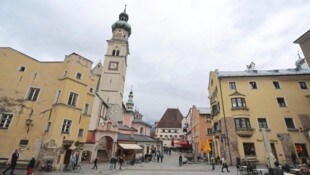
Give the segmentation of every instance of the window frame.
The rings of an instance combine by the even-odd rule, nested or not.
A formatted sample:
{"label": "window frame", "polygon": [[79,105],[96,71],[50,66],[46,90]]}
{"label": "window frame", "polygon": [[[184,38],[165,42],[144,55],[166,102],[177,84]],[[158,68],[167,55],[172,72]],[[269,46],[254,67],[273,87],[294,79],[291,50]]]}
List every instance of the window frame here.
{"label": "window frame", "polygon": [[237,89],[236,84],[236,82],[229,82],[229,86],[230,90],[236,90]]}
{"label": "window frame", "polygon": [[78,137],[83,137],[84,133],[84,129],[83,128],[79,128],[78,135]]}
{"label": "window frame", "polygon": [[239,97],[235,97],[237,98],[231,98],[231,102],[232,108],[246,108],[247,107],[246,104],[245,98]]}
{"label": "window frame", "polygon": [[252,129],[250,119],[247,117],[237,117],[239,118],[234,118],[234,121],[235,127],[237,130],[240,129]]}
{"label": "window frame", "polygon": [[[9,129],[9,127],[10,127],[13,120],[14,115],[13,113],[9,113],[3,112],[4,113],[0,113],[0,129]],[[4,120],[4,114],[6,118]]]}
{"label": "window frame", "polygon": [[[284,97],[276,97],[278,105],[280,106],[278,107],[287,107],[287,105],[286,101]],[[279,102],[279,100],[283,100],[283,103]],[[284,105],[283,106],[283,104],[284,104]]]}
{"label": "window frame", "polygon": [[[263,128],[268,129],[269,129],[269,127],[268,123],[267,118],[260,117],[258,118],[257,119],[259,129]],[[261,125],[266,125],[266,127],[265,127]],[[262,122],[262,121],[259,120],[266,120]]]}
{"label": "window frame", "polygon": [[[70,134],[72,123],[73,125],[73,120],[69,119],[64,119],[63,122],[61,130],[62,135],[63,134]],[[69,123],[70,124],[64,122],[71,122]],[[69,128],[68,126],[69,125]]]}
{"label": "window frame", "polygon": [[[281,89],[281,86],[279,81],[274,81],[272,82],[275,89]],[[275,83],[276,83],[276,84],[275,85]]]}
{"label": "window frame", "polygon": [[76,74],[76,78],[80,80],[82,80],[82,76],[83,78],[82,73],[78,72],[77,72]]}
{"label": "window frame", "polygon": [[[256,81],[249,81],[250,88],[254,90],[258,89],[258,86]],[[254,88],[254,86],[255,86],[255,87]]]}
{"label": "window frame", "polygon": [[298,83],[300,88],[303,90],[309,89],[308,88],[306,81],[299,81]]}
{"label": "window frame", "polygon": [[[77,106],[78,96],[80,95],[74,92],[70,92],[69,95],[69,96],[68,100],[67,105],[76,107]],[[73,97],[71,97],[72,94]]]}
{"label": "window frame", "polygon": [[28,93],[26,99],[28,101],[37,101],[41,90],[41,88],[34,87],[30,87],[28,91]]}
{"label": "window frame", "polygon": [[[288,129],[294,129],[292,130],[297,129],[294,121],[293,117],[284,117],[284,121],[287,128]],[[290,122],[289,125],[293,125],[293,127],[289,127],[288,125],[288,121],[286,120],[290,119],[291,124]]]}
{"label": "window frame", "polygon": [[243,144],[243,148],[244,154],[246,156],[257,156],[255,147],[255,143],[253,142],[243,142],[242,146]]}

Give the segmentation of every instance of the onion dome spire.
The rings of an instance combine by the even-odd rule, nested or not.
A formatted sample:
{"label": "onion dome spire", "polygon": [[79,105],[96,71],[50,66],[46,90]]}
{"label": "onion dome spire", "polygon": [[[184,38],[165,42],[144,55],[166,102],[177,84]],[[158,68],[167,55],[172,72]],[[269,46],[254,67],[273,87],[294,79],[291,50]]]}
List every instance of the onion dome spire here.
{"label": "onion dome spire", "polygon": [[126,9],[127,5],[125,5],[125,7],[124,11],[119,14],[119,20],[115,22],[112,26],[112,31],[113,31],[117,28],[121,28],[127,31],[130,37],[131,32],[131,28],[130,24],[127,23],[127,22],[129,19],[129,17],[127,13],[126,14]]}

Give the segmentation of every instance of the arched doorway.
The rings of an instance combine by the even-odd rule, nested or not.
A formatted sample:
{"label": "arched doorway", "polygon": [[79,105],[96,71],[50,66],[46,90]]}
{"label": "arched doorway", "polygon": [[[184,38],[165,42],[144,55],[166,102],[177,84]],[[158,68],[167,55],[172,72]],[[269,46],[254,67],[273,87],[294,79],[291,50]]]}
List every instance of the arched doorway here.
{"label": "arched doorway", "polygon": [[109,162],[110,159],[112,155],[113,145],[113,139],[109,136],[104,136],[99,139],[97,155],[98,159],[99,158],[98,162]]}

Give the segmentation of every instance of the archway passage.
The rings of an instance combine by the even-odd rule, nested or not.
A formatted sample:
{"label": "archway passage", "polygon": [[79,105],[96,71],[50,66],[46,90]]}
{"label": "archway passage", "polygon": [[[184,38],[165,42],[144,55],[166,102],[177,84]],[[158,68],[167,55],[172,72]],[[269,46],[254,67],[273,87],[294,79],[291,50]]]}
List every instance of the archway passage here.
{"label": "archway passage", "polygon": [[97,157],[99,158],[98,162],[109,162],[110,159],[112,155],[113,145],[113,139],[109,136],[106,136],[102,137],[99,141],[98,149],[97,153]]}

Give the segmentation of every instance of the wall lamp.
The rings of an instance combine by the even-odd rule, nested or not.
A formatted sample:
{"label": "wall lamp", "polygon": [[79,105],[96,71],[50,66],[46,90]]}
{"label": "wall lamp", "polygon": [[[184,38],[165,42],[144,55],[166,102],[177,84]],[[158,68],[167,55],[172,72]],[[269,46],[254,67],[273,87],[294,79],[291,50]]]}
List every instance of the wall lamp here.
{"label": "wall lamp", "polygon": [[28,129],[27,130],[27,135],[29,132],[30,126],[33,126],[32,121],[33,123],[33,120],[29,118],[27,119],[26,120],[26,125]]}

